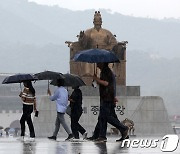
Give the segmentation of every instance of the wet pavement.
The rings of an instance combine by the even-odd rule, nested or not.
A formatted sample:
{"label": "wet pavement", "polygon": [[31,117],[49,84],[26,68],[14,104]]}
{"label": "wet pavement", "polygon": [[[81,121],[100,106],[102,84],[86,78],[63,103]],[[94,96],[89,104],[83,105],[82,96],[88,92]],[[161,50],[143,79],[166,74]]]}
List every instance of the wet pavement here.
{"label": "wet pavement", "polygon": [[[136,154],[146,154],[171,153],[180,154],[180,145],[178,145],[177,149],[172,152],[162,152],[160,148],[160,144],[158,141],[158,143],[157,147],[153,148],[152,147],[146,148],[139,147],[135,148],[131,147],[131,146],[127,148],[127,143],[123,148],[121,142],[116,142],[114,141],[118,138],[112,137],[108,138],[108,141],[105,143],[97,143],[89,141],[83,140],[77,140],[72,142],[68,141],[64,141],[64,139],[62,138],[58,138],[57,141],[52,141],[45,138],[36,138],[35,142],[29,142],[27,137],[24,142],[18,141],[17,142],[17,138],[13,137],[1,137],[0,140],[0,154],[125,154],[129,153]],[[144,139],[141,137],[137,137],[139,138],[131,138],[130,140],[132,141],[136,139]],[[159,137],[159,141],[162,140]]]}

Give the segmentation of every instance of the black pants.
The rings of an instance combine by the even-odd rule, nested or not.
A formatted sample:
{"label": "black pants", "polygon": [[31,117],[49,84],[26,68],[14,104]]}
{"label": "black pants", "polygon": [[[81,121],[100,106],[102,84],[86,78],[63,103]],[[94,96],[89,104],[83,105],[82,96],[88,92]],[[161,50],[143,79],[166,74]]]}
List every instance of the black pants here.
{"label": "black pants", "polygon": [[34,128],[31,117],[31,113],[33,112],[33,105],[27,105],[23,104],[23,112],[22,116],[20,120],[21,128],[21,136],[25,136],[25,121],[27,122],[29,129],[30,133],[30,137],[33,137],[34,139],[35,135]]}
{"label": "black pants", "polygon": [[111,124],[112,125],[118,129],[121,133],[127,129],[127,126],[125,126],[119,121],[114,109],[115,107],[113,103],[114,102],[103,102],[100,107],[100,113],[98,118],[98,122],[95,128],[95,131],[93,136],[96,137],[101,137],[106,138],[107,127],[107,123]]}
{"label": "black pants", "polygon": [[[98,118],[98,121],[95,127],[95,129],[93,133],[93,136],[91,136],[95,139],[97,139],[99,136],[100,131],[101,127],[100,129],[101,125],[100,123],[101,123],[99,116]],[[106,128],[107,130],[107,127]]]}
{"label": "black pants", "polygon": [[72,111],[71,114],[71,129],[73,134],[76,139],[79,139],[79,131],[82,135],[87,131],[79,124],[79,120],[82,114],[82,110],[75,110],[77,111]]}

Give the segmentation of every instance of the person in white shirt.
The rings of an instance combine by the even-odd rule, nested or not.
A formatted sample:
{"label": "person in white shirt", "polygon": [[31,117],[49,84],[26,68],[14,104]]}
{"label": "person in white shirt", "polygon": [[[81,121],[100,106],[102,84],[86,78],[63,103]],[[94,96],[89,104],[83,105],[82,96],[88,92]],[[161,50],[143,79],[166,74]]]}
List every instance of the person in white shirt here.
{"label": "person in white shirt", "polygon": [[68,134],[68,138],[64,140],[68,141],[66,140],[72,140],[74,137],[71,131],[66,123],[65,118],[64,120],[64,115],[66,111],[68,104],[68,91],[63,87],[64,83],[64,80],[62,79],[58,79],[57,81],[57,85],[58,87],[54,93],[55,94],[51,96],[51,93],[50,89],[47,90],[49,91],[47,91],[50,96],[50,97],[49,97],[51,101],[56,101],[57,117],[56,116],[55,128],[54,132],[52,136],[48,137],[48,139],[56,140],[57,139],[57,135],[59,131],[60,127],[60,123],[61,124],[67,133]]}

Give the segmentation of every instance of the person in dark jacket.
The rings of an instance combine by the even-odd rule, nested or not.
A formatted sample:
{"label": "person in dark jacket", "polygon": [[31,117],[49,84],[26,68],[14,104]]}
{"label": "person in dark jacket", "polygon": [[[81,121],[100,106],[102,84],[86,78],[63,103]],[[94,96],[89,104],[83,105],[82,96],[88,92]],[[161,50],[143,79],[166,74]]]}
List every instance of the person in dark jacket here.
{"label": "person in dark jacket", "polygon": [[79,124],[79,120],[83,112],[82,105],[82,93],[78,86],[74,87],[71,88],[74,89],[70,97],[69,98],[71,110],[71,116],[70,114],[71,120],[71,129],[73,134],[75,138],[75,139],[79,139],[79,132],[83,135],[83,139],[86,139],[87,137],[87,133],[85,129]]}
{"label": "person in dark jacket", "polygon": [[115,79],[113,74],[108,65],[108,63],[97,63],[97,67],[101,70],[100,77],[100,78],[95,74],[93,78],[99,85],[100,99],[100,111],[97,124],[95,130],[97,129],[97,136],[95,137],[99,137],[94,141],[102,142],[106,142],[107,140],[106,135],[107,127],[107,123],[109,123],[117,128],[121,133],[122,137],[115,141],[121,141],[127,138],[128,136],[128,127],[122,124],[118,119],[114,109],[115,105],[116,95]]}

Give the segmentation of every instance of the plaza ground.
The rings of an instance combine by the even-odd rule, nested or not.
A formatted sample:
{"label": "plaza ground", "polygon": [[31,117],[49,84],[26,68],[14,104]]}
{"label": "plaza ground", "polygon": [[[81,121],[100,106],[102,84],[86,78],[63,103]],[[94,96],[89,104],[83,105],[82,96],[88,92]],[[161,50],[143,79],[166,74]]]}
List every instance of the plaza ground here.
{"label": "plaza ground", "polygon": [[[126,153],[135,154],[161,154],[165,153],[160,150],[160,145],[159,145],[155,148],[140,148],[142,147],[134,148],[130,147],[128,148],[126,147],[122,148],[121,142],[116,142],[114,141],[118,138],[112,137],[108,137],[108,141],[105,143],[98,143],[84,140],[74,141],[72,142],[68,141],[64,141],[65,138],[58,138],[57,141],[53,141],[49,140],[46,138],[36,138],[36,142],[29,142],[27,137],[24,142],[19,141],[18,142],[16,137],[1,137],[0,140],[0,154],[128,154]],[[165,152],[168,153],[178,154],[180,153],[180,149],[179,144],[177,148],[174,152]],[[133,137],[129,140],[137,139],[141,139],[145,138],[152,139],[152,137]],[[159,141],[163,138],[159,137]]]}

